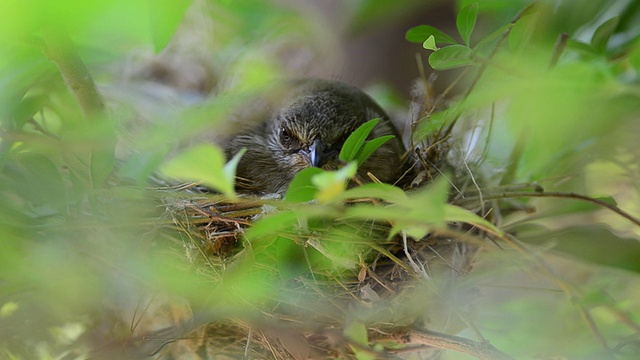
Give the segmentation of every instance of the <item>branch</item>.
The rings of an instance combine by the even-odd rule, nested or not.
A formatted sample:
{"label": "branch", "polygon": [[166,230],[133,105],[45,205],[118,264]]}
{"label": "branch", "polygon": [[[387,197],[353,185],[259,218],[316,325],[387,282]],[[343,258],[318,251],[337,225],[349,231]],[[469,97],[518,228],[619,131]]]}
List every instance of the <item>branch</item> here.
{"label": "branch", "polygon": [[[512,360],[513,358],[502,352],[488,342],[480,342],[461,337],[440,333],[424,329],[415,329],[405,333],[391,335],[392,340],[405,344],[414,346],[421,345],[444,350],[450,350],[470,355],[479,359],[494,360]],[[389,352],[393,352],[393,350],[386,350]]]}
{"label": "branch", "polygon": [[84,114],[88,118],[94,117],[103,113],[105,108],[103,100],[96,88],[96,86],[86,66],[76,51],[73,43],[66,32],[63,30],[62,26],[53,25],[47,26],[44,30],[44,37],[45,43],[44,52],[47,57],[56,64],[69,91],[74,95]]}
{"label": "branch", "polygon": [[[499,199],[525,197],[540,197],[563,198],[573,199],[591,203],[607,209],[626,219],[636,225],[640,227],[640,219],[621,209],[615,205],[613,205],[602,200],[579,194],[570,192],[571,193],[557,192],[506,192],[508,193],[496,194],[484,194],[483,197],[485,200],[490,199]],[[480,198],[476,196],[464,198],[471,202]]]}

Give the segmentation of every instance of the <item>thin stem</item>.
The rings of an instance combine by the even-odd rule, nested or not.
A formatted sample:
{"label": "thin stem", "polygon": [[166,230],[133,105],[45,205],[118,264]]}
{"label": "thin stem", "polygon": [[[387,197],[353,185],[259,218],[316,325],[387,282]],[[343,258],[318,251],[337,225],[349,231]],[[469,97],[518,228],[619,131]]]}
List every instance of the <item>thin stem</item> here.
{"label": "thin stem", "polygon": [[[602,200],[579,194],[570,192],[571,193],[557,192],[508,192],[500,194],[484,194],[483,198],[486,200],[489,199],[503,199],[508,198],[531,197],[565,198],[583,201],[591,203],[607,209],[617,214],[638,226],[640,226],[640,219],[621,209],[615,205],[613,205]],[[478,200],[480,196],[475,196],[471,197],[467,197],[466,200],[471,201]]]}
{"label": "thin stem", "polygon": [[92,118],[103,113],[105,108],[103,100],[97,90],[95,83],[86,66],[76,51],[73,43],[68,35],[60,25],[51,25],[45,28],[44,33],[45,46],[44,51],[47,57],[56,64],[67,87],[76,99],[84,114],[88,118]]}
{"label": "thin stem", "polygon": [[[413,330],[406,333],[396,334],[391,336],[395,341],[406,344],[414,345],[423,345],[439,349],[450,350],[470,355],[479,359],[504,360],[509,360],[513,358],[499,350],[487,342],[480,342],[457,336],[449,335],[425,329]],[[393,353],[395,350],[387,350],[387,352]]]}

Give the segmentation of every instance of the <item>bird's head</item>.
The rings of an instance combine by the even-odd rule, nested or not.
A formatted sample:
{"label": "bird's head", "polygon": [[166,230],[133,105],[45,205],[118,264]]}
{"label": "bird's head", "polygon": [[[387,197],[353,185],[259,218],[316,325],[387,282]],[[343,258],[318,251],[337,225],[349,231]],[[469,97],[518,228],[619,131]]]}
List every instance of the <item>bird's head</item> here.
{"label": "bird's head", "polygon": [[338,155],[344,143],[350,134],[359,126],[366,121],[366,109],[358,104],[354,104],[352,100],[331,92],[321,92],[299,97],[282,107],[271,123],[269,145],[280,164],[286,165],[288,169],[296,172],[311,166],[329,168],[336,168],[339,162]]}

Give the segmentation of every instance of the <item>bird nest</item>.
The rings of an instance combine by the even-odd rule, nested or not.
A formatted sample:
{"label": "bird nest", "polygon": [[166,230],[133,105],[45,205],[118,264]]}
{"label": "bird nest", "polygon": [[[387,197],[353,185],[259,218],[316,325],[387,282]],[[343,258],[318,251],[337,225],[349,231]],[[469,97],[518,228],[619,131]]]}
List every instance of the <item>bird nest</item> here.
{"label": "bird nest", "polygon": [[[443,349],[461,351],[480,357],[501,358],[502,354],[486,343],[473,341],[450,335],[468,327],[466,311],[475,292],[464,281],[483,242],[483,233],[464,222],[448,224],[445,229],[414,239],[404,231],[389,237],[392,224],[385,221],[355,221],[337,216],[309,220],[309,215],[316,204],[304,204],[305,208],[294,208],[278,199],[247,196],[233,201],[186,186],[166,197],[164,203],[175,227],[174,238],[186,263],[191,265],[193,271],[206,279],[218,298],[197,311],[186,306],[189,320],[173,328],[169,334],[146,336],[148,350],[159,358],[243,358],[285,359],[374,357],[383,354],[417,353],[424,358],[437,358]],[[466,200],[463,194],[476,191],[477,183],[468,166],[458,166],[451,160],[448,141],[435,141],[433,146],[414,149],[423,169],[404,187],[407,192],[418,191],[446,167],[453,172],[455,195],[450,197],[449,203],[461,205],[473,212],[490,213],[487,202]],[[343,206],[366,203],[373,207],[386,205],[376,198],[349,199]],[[265,232],[261,223],[282,216],[277,229]]]}

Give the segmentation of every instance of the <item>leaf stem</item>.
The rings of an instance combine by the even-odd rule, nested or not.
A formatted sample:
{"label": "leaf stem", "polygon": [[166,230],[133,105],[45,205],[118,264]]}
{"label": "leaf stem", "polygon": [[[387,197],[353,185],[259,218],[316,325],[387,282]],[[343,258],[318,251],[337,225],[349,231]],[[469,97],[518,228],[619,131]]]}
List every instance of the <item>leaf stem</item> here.
{"label": "leaf stem", "polygon": [[47,57],[56,64],[67,87],[77,100],[80,107],[87,118],[91,118],[104,113],[105,106],[102,98],[98,92],[94,81],[88,69],[76,51],[72,41],[62,26],[57,24],[45,27],[43,36],[45,41],[44,52]]}

